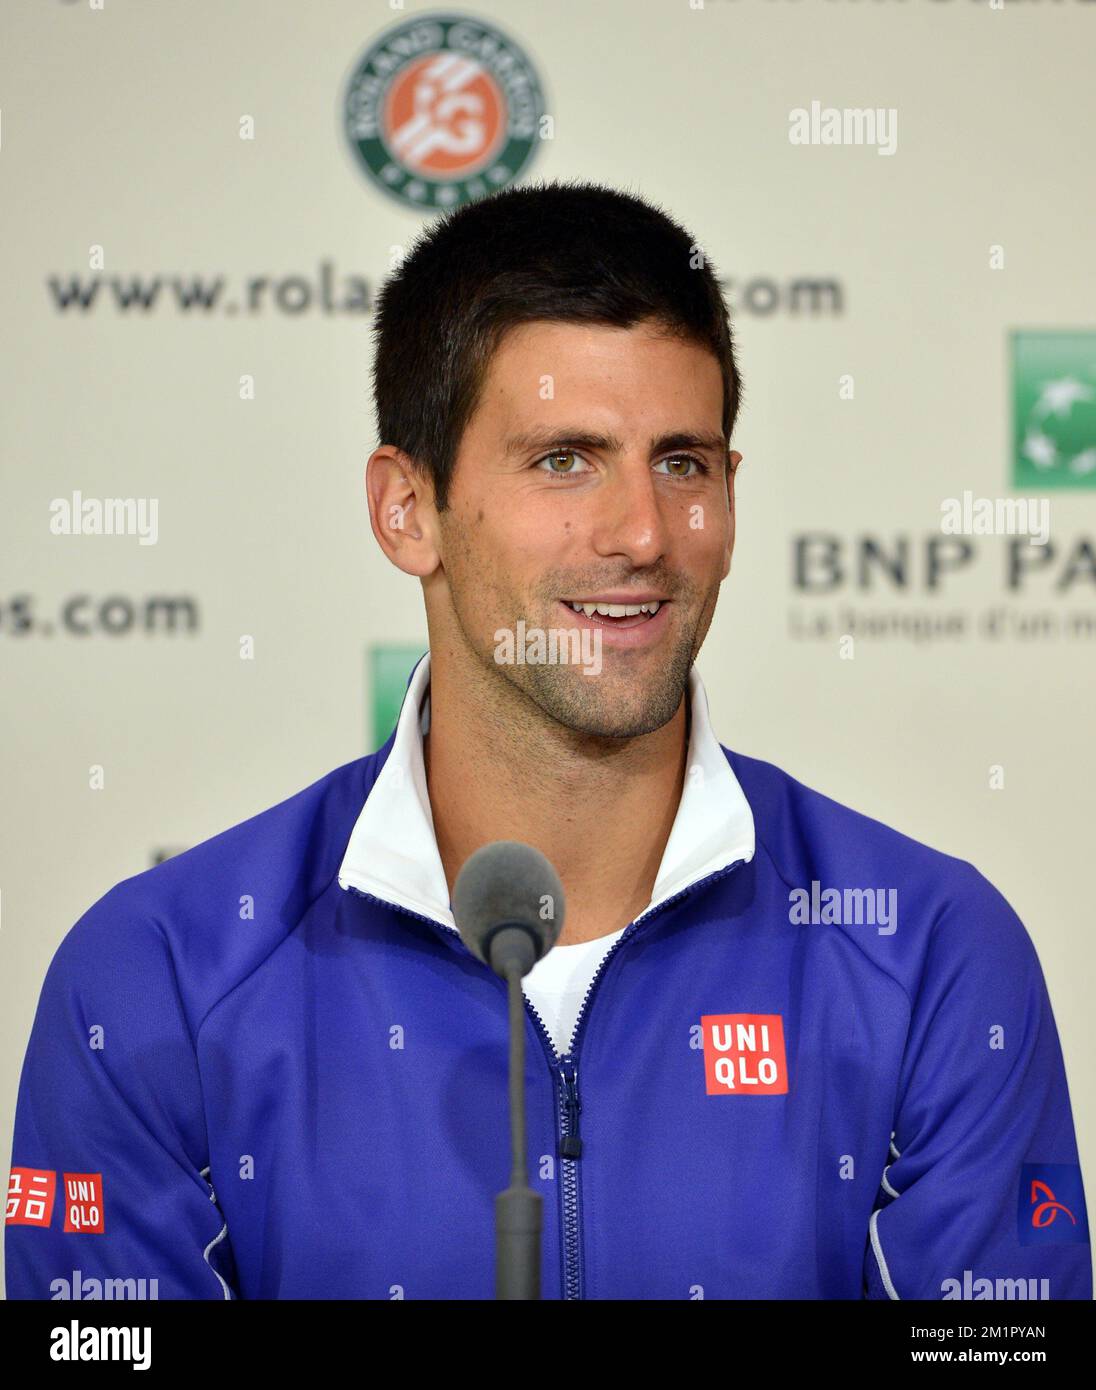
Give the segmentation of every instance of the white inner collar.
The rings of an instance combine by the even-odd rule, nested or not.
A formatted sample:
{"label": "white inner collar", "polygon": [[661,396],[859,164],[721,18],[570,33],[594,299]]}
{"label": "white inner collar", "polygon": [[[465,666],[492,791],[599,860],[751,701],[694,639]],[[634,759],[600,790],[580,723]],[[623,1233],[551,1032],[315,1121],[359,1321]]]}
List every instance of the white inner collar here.
{"label": "white inner collar", "polygon": [[[391,751],[354,825],[337,878],[341,888],[354,888],[455,929],[446,877],[437,846],[423,759],[423,738],[430,725],[429,676],[431,655],[427,652],[416,666],[404,698]],[[689,677],[691,732],[684,787],[646,912],[698,881],[739,860],[752,860],[756,848],[752,811],[711,726],[705,689],[695,663]]]}

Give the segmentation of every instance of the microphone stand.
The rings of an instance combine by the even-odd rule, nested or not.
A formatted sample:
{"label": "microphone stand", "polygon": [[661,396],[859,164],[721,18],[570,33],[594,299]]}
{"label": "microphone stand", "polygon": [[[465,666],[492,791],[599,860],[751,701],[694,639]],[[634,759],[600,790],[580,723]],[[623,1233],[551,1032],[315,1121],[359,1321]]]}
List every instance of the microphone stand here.
{"label": "microphone stand", "polygon": [[525,1064],[525,1015],[521,980],[536,962],[536,946],[526,929],[510,926],[496,930],[488,948],[493,968],[507,981],[509,1009],[509,1097],[512,1151],[511,1185],[496,1196],[496,1300],[540,1300],[540,1282],[542,1213],[543,1197],[529,1187],[524,1076]]}

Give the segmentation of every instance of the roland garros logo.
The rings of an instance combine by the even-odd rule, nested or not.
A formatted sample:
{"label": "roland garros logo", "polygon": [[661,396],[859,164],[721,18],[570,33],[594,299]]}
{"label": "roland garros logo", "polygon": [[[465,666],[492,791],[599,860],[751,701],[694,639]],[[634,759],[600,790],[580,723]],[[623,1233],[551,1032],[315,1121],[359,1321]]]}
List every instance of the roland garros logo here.
{"label": "roland garros logo", "polygon": [[406,205],[445,209],[480,198],[515,181],[528,164],[541,137],[544,100],[537,74],[522,49],[495,27],[458,15],[427,15],[388,29],[357,64],[346,91],[344,126],[356,158],[375,185]]}

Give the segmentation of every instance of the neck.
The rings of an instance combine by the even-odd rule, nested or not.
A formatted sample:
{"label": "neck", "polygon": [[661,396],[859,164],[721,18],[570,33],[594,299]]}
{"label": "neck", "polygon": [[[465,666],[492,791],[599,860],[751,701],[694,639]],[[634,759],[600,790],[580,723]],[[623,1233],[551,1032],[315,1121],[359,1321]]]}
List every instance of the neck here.
{"label": "neck", "polygon": [[506,681],[469,675],[459,680],[453,667],[431,657],[430,726],[422,747],[435,833],[450,893],[463,862],[479,848],[496,840],[519,840],[541,851],[555,867],[566,893],[566,915],[559,945],[578,944],[622,929],[647,907],[683,790],[689,738],[689,692],[668,724],[649,734],[625,740],[584,735],[558,724]]}

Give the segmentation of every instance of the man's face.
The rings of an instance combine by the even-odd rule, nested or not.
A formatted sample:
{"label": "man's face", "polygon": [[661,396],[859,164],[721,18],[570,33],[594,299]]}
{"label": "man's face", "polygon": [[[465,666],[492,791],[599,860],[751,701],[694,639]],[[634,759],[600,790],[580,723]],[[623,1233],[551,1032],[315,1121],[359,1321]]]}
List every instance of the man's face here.
{"label": "man's face", "polygon": [[[709,629],[722,580],[729,571],[734,536],[733,483],[721,434],[722,378],[716,358],[699,344],[658,335],[649,325],[626,329],[538,321],[509,331],[492,359],[480,401],[461,441],[446,510],[439,516],[442,567],[457,625],[475,656],[562,725],[584,733],[623,738],[653,732],[675,716],[687,687],[689,671]],[[587,628],[587,652],[600,634],[601,670],[591,677],[577,664],[507,664],[496,659],[500,629],[517,634],[519,618],[528,629]],[[620,619],[575,613],[571,602],[605,598],[634,605],[652,597],[663,600],[656,615]]]}

